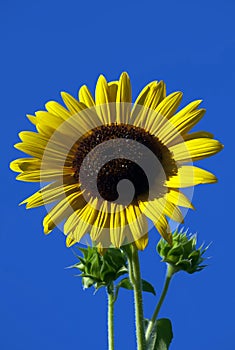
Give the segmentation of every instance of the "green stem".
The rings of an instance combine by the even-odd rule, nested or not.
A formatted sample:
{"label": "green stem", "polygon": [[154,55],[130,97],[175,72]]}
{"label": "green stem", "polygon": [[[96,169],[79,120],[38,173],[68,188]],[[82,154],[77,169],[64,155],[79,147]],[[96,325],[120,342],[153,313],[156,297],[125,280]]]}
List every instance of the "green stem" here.
{"label": "green stem", "polygon": [[149,322],[146,332],[146,340],[148,341],[155,326],[155,323],[160,310],[166,296],[169,286],[171,279],[174,273],[176,272],[172,266],[168,264],[167,266],[167,270],[163,290],[158,303],[156,307],[152,317],[150,321]]}
{"label": "green stem", "polygon": [[110,287],[112,288],[107,288],[108,302],[108,349],[110,350],[114,350],[114,299],[113,286]]}
{"label": "green stem", "polygon": [[146,346],[144,328],[143,302],[142,293],[142,283],[140,271],[140,266],[139,261],[138,252],[137,248],[133,245],[131,247],[131,254],[128,254],[129,277],[134,289],[135,312],[136,331],[137,345],[137,349],[140,350],[145,350]]}

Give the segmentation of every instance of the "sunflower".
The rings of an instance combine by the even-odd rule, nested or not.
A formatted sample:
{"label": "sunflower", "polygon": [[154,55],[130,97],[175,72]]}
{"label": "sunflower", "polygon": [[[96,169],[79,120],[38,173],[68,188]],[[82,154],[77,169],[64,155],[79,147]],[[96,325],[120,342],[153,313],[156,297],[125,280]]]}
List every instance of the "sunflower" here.
{"label": "sunflower", "polygon": [[17,180],[44,183],[43,187],[20,204],[25,203],[27,209],[55,202],[54,207],[50,208],[43,221],[44,233],[49,233],[63,221],[67,247],[79,241],[88,233],[94,244],[107,247],[112,246],[119,247],[126,243],[135,242],[138,249],[144,249],[148,243],[149,219],[164,239],[171,244],[172,238],[169,228],[168,219],[172,219],[179,223],[183,222],[183,216],[179,207],[194,208],[191,202],[180,189],[206,183],[214,183],[218,179],[211,173],[195,166],[191,162],[213,155],[222,149],[220,142],[213,139],[213,135],[205,131],[189,132],[204,115],[205,110],[198,108],[202,100],[195,100],[177,112],[182,98],[182,92],[176,92],[166,95],[166,87],[163,81],[154,81],[145,86],[133,104],[130,80],[128,74],[123,72],[118,81],[107,82],[103,75],[98,78],[94,98],[86,85],[80,88],[77,99],[65,92],[61,93],[65,107],[53,100],[45,104],[46,111],[39,111],[27,117],[36,128],[36,132],[20,132],[19,136],[22,142],[14,146],[31,157],[13,160],[10,165],[12,170],[19,173]]}

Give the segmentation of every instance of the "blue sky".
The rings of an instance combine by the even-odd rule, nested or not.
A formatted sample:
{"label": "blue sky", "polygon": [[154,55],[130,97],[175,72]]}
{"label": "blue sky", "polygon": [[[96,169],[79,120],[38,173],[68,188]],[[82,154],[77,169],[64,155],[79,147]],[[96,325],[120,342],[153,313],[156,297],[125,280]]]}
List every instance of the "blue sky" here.
{"label": "blue sky", "polygon": [[[63,268],[74,263],[73,252],[65,247],[63,234],[59,230],[46,237],[42,231],[43,208],[26,211],[24,207],[18,207],[19,202],[39,187],[35,184],[16,182],[15,175],[8,169],[8,162],[22,155],[12,145],[18,141],[17,132],[32,129],[24,115],[43,108],[45,102],[51,99],[60,100],[59,93],[62,89],[76,95],[79,86],[85,83],[92,89],[99,74],[103,73],[109,80],[116,80],[124,69],[129,72],[132,81],[134,97],[148,81],[164,79],[169,92],[180,90],[184,92],[183,106],[194,99],[202,98],[207,112],[197,129],[210,131],[226,145],[222,153],[201,162],[201,166],[215,173],[219,179],[218,184],[200,186],[195,189],[193,202],[198,210],[188,213],[185,224],[193,232],[198,232],[199,242],[213,243],[209,251],[209,267],[202,272],[191,276],[183,273],[175,276],[166,302],[160,316],[172,318],[175,339],[170,349],[192,350],[223,349],[235,349],[234,330],[235,293],[234,282],[234,187],[231,183],[234,175],[234,113],[235,59],[234,16],[235,5],[233,1],[170,1],[166,2],[150,1],[121,1],[113,3],[109,1],[87,2],[69,1],[3,1],[1,5],[1,107],[1,148],[2,152],[1,187],[0,274],[1,278],[0,319],[0,346],[1,350],[98,349],[106,349],[106,295],[102,289],[94,297],[91,290],[84,292],[79,279],[74,277],[72,271]],[[133,322],[132,294],[123,290],[117,303],[116,320],[116,349],[135,349]],[[159,237],[157,232],[151,232],[149,246],[141,255],[143,277],[154,283],[159,296],[165,269],[155,251],[155,246]],[[145,295],[145,316],[149,317],[156,302],[154,295]]]}

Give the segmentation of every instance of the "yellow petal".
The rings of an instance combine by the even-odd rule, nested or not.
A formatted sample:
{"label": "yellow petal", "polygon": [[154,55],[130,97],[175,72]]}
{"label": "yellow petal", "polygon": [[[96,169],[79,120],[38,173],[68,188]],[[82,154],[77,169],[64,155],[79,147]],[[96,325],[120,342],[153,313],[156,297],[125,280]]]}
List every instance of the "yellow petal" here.
{"label": "yellow petal", "polygon": [[171,219],[172,219],[177,222],[183,223],[184,221],[184,219],[180,210],[177,206],[170,202],[168,202],[165,198],[161,198],[157,200],[159,205],[159,201],[160,202],[163,208],[163,213]]}
{"label": "yellow petal", "polygon": [[174,160],[178,162],[184,162],[200,160],[213,155],[219,152],[223,147],[223,145],[218,141],[213,139],[207,138],[197,138],[199,139],[194,139],[186,141],[182,143],[169,147],[169,151],[172,152]]}
{"label": "yellow petal", "polygon": [[156,107],[156,112],[164,117],[169,119],[175,112],[179,106],[183,96],[182,92],[176,92],[172,93],[162,100],[160,104]]}
{"label": "yellow petal", "polygon": [[37,118],[33,115],[31,115],[27,114],[26,116],[30,121],[32,124],[36,125],[37,123]]}
{"label": "yellow petal", "polygon": [[23,142],[14,145],[14,147],[21,151],[34,157],[40,159],[44,158],[44,163],[48,162],[53,164],[56,161],[61,161],[65,163],[66,157],[67,159],[68,148],[66,148],[66,144],[61,143],[57,143],[55,139],[54,139],[49,142],[41,135],[37,133],[29,132],[21,132],[19,135]]}
{"label": "yellow petal", "polygon": [[96,126],[100,124],[100,122],[94,111],[83,109],[78,114],[72,115],[71,113],[70,117],[65,120],[60,117],[50,113],[42,111],[36,112],[37,120],[38,120],[37,129],[41,132],[45,132],[45,130],[48,135],[48,139],[52,136],[53,142],[56,138],[58,144],[62,144],[64,143],[66,147],[71,139],[75,141],[85,133],[87,133],[94,125]]}
{"label": "yellow petal", "polygon": [[159,104],[165,97],[165,93],[166,89],[165,85],[163,81],[161,81],[156,84],[153,84],[150,88],[149,92],[144,102],[144,106],[151,109],[156,109]]}
{"label": "yellow petal", "polygon": [[79,113],[80,111],[84,109],[85,106],[81,103],[78,102],[74,97],[69,94],[65,92],[61,92],[61,95],[63,100],[69,111],[73,114]]}
{"label": "yellow petal", "polygon": [[73,245],[77,243],[73,234],[72,232],[71,234],[67,235],[66,240],[66,245],[67,247],[71,247]]}
{"label": "yellow petal", "polygon": [[204,115],[206,111],[205,109],[196,109],[198,110],[194,110],[189,113],[185,114],[182,113],[182,115],[180,112],[176,114],[170,119],[170,123],[182,134],[184,134],[190,130],[201,120]]}
{"label": "yellow petal", "polygon": [[133,238],[135,242],[139,240],[145,235],[148,233],[148,226],[146,218],[139,207],[135,205],[130,205],[130,206],[126,208],[126,219],[128,223],[129,228],[132,234]]}
{"label": "yellow petal", "polygon": [[172,141],[173,144],[178,143],[182,141],[182,137],[196,125],[202,118],[205,112],[204,108],[199,110],[197,110],[185,115],[180,115],[182,116],[176,118],[176,115],[172,117],[169,121],[170,122],[165,123],[159,131],[157,136],[160,138],[163,143],[169,147],[169,145]]}
{"label": "yellow petal", "polygon": [[181,192],[179,190],[173,189],[169,189],[169,191],[165,196],[167,200],[178,206],[180,206],[188,208],[194,209],[193,205],[192,204],[188,198]]}
{"label": "yellow petal", "polygon": [[65,137],[62,138],[58,137],[53,137],[53,139],[48,140],[48,138],[44,135],[42,135],[38,133],[28,131],[24,131],[19,133],[19,137],[23,142],[24,145],[27,145],[32,147],[32,148],[36,145],[41,148],[45,150],[45,152],[53,151],[55,156],[59,155],[58,156],[62,154],[64,159],[66,155],[67,148],[63,146],[65,142]]}
{"label": "yellow petal", "polygon": [[118,85],[117,96],[116,101],[119,102],[123,102],[132,103],[132,95],[130,79],[127,73],[125,72],[121,74]]}
{"label": "yellow petal", "polygon": [[128,74],[124,72],[125,73],[122,73],[119,81],[116,100],[117,104],[116,105],[116,120],[114,120],[118,123],[128,123],[128,122],[130,118],[130,113],[132,105],[131,106],[132,98],[131,85],[130,80]]}
{"label": "yellow petal", "polygon": [[137,126],[142,127],[148,130],[152,129],[152,124],[154,123],[157,116],[157,114],[155,110],[161,101],[164,99],[165,95],[165,85],[163,81],[160,81],[160,82],[156,84],[152,84],[144,102],[143,108],[139,108],[139,112],[138,117],[137,116],[134,124]]}
{"label": "yellow petal", "polygon": [[29,208],[33,208],[51,203],[58,200],[62,199],[66,196],[72,193],[80,191],[79,190],[79,184],[64,185],[60,185],[59,186],[57,182],[55,182],[44,187],[37,192],[20,203],[20,205],[25,204],[27,209]]}
{"label": "yellow petal", "polygon": [[114,246],[118,248],[122,245],[125,237],[124,234],[125,233],[124,229],[127,224],[124,206],[120,205],[116,212],[117,205],[115,203],[111,203],[110,225],[110,235],[111,241]]}
{"label": "yellow petal", "polygon": [[169,202],[163,197],[162,198],[158,198],[154,200],[148,202],[144,202],[145,204],[146,215],[155,223],[162,214],[166,215],[173,220],[178,222],[182,222],[183,220],[182,214],[180,210],[173,203]]}
{"label": "yellow petal", "polygon": [[104,76],[102,75],[101,75],[98,80],[97,82],[95,94],[96,100],[96,109],[99,116],[103,124],[111,123],[111,118],[109,102],[110,102],[109,93],[109,88],[106,80]]}
{"label": "yellow petal", "polygon": [[198,132],[194,132],[189,134],[184,135],[184,139],[185,141],[198,138],[212,138],[210,139],[214,138],[214,135],[212,133],[204,131],[196,131]]}
{"label": "yellow petal", "polygon": [[20,172],[29,171],[39,170],[41,167],[41,162],[39,159],[33,158],[20,158],[15,160],[10,163],[10,169],[16,172]]}
{"label": "yellow petal", "polygon": [[45,106],[48,112],[57,116],[60,117],[65,120],[69,118],[71,115],[72,114],[61,105],[58,103],[54,101],[50,101],[46,103]]}
{"label": "yellow petal", "polygon": [[42,159],[45,148],[43,147],[37,146],[36,144],[32,146],[24,143],[19,143],[14,145],[15,148],[27,154],[39,159]]}
{"label": "yellow petal", "polygon": [[83,195],[78,198],[80,202],[77,209],[69,216],[64,225],[64,232],[66,235],[72,232],[75,232],[78,226],[79,225],[83,225],[81,221],[86,221],[84,222],[90,224],[93,222],[88,218],[90,218],[90,214],[94,215],[94,211],[95,211],[97,216],[98,212],[96,209],[97,204],[97,200],[95,200],[91,198],[88,203],[86,202],[85,201]]}
{"label": "yellow petal", "polygon": [[158,220],[158,221],[154,223],[155,226],[162,237],[171,245],[172,243],[172,235],[171,230],[169,226],[168,222],[165,217],[164,215],[161,215]]}
{"label": "yellow petal", "polygon": [[98,211],[97,217],[92,226],[90,234],[92,241],[97,241],[104,227],[107,226],[107,225],[109,221],[109,217],[107,201],[103,201]]}
{"label": "yellow petal", "polygon": [[70,216],[74,211],[76,209],[81,205],[85,204],[84,203],[83,197],[81,192],[76,192],[69,195],[65,198],[61,200],[58,204],[55,205],[45,217],[43,221],[44,231],[47,234],[51,232],[59,223]]}
{"label": "yellow petal", "polygon": [[166,180],[166,185],[167,187],[178,188],[182,188],[189,187],[200,184],[209,183],[213,183],[217,182],[217,178],[211,173],[203,169],[193,166],[183,166],[178,169],[178,171],[177,175],[173,176],[167,181]]}
{"label": "yellow petal", "polygon": [[[83,236],[87,233],[88,229],[91,228],[91,227],[96,219],[98,211],[95,208],[97,204],[96,200],[92,200],[81,210],[79,210],[73,214],[73,231],[71,232],[69,241],[66,240],[66,244],[68,247],[68,244],[72,237],[74,242],[79,242]],[[66,221],[65,225],[68,227],[64,230],[65,234],[67,233],[65,232],[71,231],[71,225],[70,228]],[[93,202],[91,206],[91,201]]]}
{"label": "yellow petal", "polygon": [[[37,124],[42,125],[42,129],[45,126],[49,127],[54,132],[64,121],[64,119],[59,116],[53,114],[45,111],[38,111],[34,114],[36,114],[37,122]],[[37,126],[38,128],[38,125]]]}
{"label": "yellow petal", "polygon": [[149,132],[158,136],[158,134],[161,130],[165,124],[169,124],[168,119],[170,119],[175,112],[179,106],[182,99],[182,92],[174,92],[162,100],[156,108],[155,111],[155,116],[152,122],[151,127],[149,130]]}
{"label": "yellow petal", "polygon": [[202,102],[202,100],[195,100],[188,104],[173,116],[173,118],[178,119],[184,118],[186,116],[197,109],[197,108]]}
{"label": "yellow petal", "polygon": [[41,146],[45,148],[47,144],[48,140],[43,136],[35,132],[27,131],[23,131],[18,134],[20,139],[24,142],[27,143],[36,144],[40,144]]}
{"label": "yellow petal", "polygon": [[138,126],[141,118],[139,115],[144,109],[142,106],[144,105],[148,95],[149,95],[150,92],[152,87],[157,85],[157,81],[153,81],[146,85],[140,93],[136,100],[135,101],[131,112],[130,119],[130,123],[135,125]]}
{"label": "yellow petal", "polygon": [[148,243],[148,234],[145,235],[139,239],[134,242],[136,246],[137,249],[140,250],[144,250],[146,247]]}
{"label": "yellow petal", "polygon": [[110,102],[116,102],[118,87],[119,82],[117,81],[113,81],[108,83],[108,90],[109,98]]}
{"label": "yellow petal", "polygon": [[202,100],[195,100],[187,105],[178,112],[171,117],[170,120],[171,125],[175,128],[182,134],[188,132],[203,116],[205,112],[205,109],[201,109],[197,110],[197,107],[201,104]]}
{"label": "yellow petal", "polygon": [[152,87],[157,85],[157,81],[152,81],[154,82],[151,82],[145,86],[138,96],[134,104],[134,106],[139,105],[144,105],[146,99],[150,91],[151,87]]}
{"label": "yellow petal", "polygon": [[142,212],[153,222],[161,236],[165,239],[170,242],[171,241],[171,237],[168,225],[168,223],[164,215],[164,208],[161,204],[161,203],[156,200],[157,201],[140,202],[139,205]]}
{"label": "yellow petal", "polygon": [[103,256],[109,247],[112,245],[110,240],[110,236],[111,235],[107,234],[107,228],[102,228],[100,232],[97,241],[93,241],[92,244],[97,247],[97,252],[98,250],[99,254]]}
{"label": "yellow petal", "polygon": [[155,223],[163,213],[163,212],[159,210],[159,207],[154,204],[153,201],[150,201],[146,202],[140,202],[139,205],[141,211],[151,220]]}
{"label": "yellow petal", "polygon": [[74,174],[74,170],[70,168],[64,168],[63,170],[61,169],[40,170],[38,170],[27,172],[21,173],[15,178],[18,180],[28,182],[48,182],[53,181],[59,179],[57,178],[61,179],[67,175],[67,176],[71,176]]}
{"label": "yellow petal", "polygon": [[92,95],[90,91],[86,85],[84,85],[80,88],[79,93],[79,100],[83,103],[89,108],[96,106]]}

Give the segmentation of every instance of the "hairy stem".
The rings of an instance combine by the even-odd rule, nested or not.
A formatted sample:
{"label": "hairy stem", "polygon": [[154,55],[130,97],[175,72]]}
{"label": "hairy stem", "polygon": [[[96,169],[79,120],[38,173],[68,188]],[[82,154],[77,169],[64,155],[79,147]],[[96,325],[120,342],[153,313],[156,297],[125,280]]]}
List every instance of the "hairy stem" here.
{"label": "hairy stem", "polygon": [[172,277],[175,272],[174,268],[170,265],[168,263],[167,268],[167,269],[164,286],[158,303],[155,309],[152,317],[150,321],[149,322],[146,332],[146,340],[148,341],[155,326],[155,323],[160,310],[163,303],[165,299],[169,286],[170,282]]}
{"label": "hairy stem", "polygon": [[135,314],[136,331],[137,347],[138,350],[145,350],[146,346],[144,328],[143,302],[142,293],[142,283],[140,271],[140,266],[139,262],[138,251],[137,249],[133,244],[128,255],[129,277],[134,289]]}
{"label": "hairy stem", "polygon": [[110,350],[114,350],[114,300],[113,285],[111,288],[107,288],[108,302],[108,349]]}

